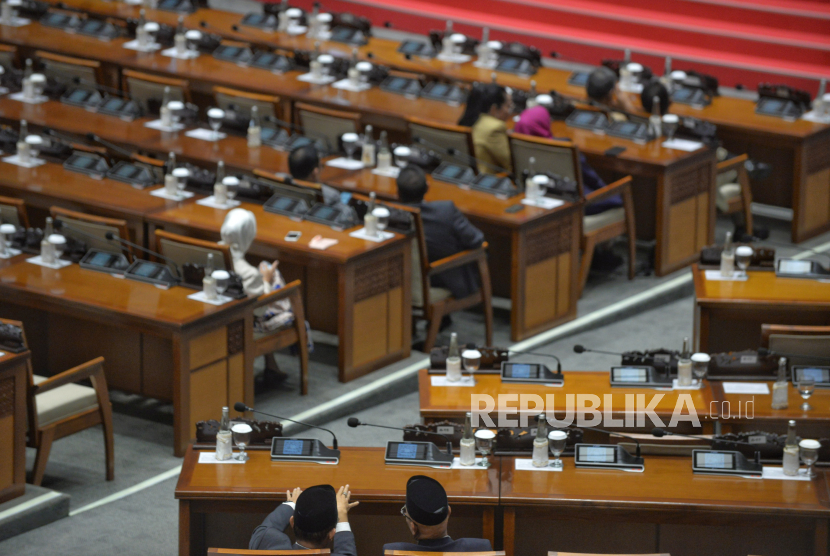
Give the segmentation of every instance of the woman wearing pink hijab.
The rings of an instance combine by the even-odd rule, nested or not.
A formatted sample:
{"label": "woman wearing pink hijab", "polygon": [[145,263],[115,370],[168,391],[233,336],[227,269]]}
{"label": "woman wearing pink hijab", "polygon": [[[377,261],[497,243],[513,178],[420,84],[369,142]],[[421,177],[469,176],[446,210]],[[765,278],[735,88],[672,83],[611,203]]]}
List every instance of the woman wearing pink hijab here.
{"label": "woman wearing pink hijab", "polygon": [[[545,106],[537,105],[522,112],[519,119],[514,128],[514,132],[516,133],[551,139],[555,139],[551,132],[551,119],[550,114]],[[583,181],[583,187],[585,195],[604,187],[605,183],[587,163],[584,155],[580,154],[580,158]],[[613,208],[622,207],[622,200],[620,196],[615,196],[589,205],[584,209],[587,215],[597,214]],[[566,141],[569,139],[557,139]]]}

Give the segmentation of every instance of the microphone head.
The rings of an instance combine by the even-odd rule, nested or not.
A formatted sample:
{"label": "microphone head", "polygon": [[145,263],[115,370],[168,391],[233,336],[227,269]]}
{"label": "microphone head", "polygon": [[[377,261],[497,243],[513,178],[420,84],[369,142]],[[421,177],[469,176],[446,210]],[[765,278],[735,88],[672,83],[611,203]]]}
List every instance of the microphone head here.
{"label": "microphone head", "polygon": [[115,239],[114,233],[110,231],[109,231],[105,233],[105,237],[107,240],[111,240]]}
{"label": "microphone head", "polygon": [[655,437],[662,437],[666,435],[666,431],[662,429],[658,428],[654,428],[652,431],[652,435]]}
{"label": "microphone head", "polygon": [[231,27],[232,30],[236,32],[239,32],[240,30],[239,26],[237,24],[233,24]]}
{"label": "microphone head", "polygon": [[200,21],[199,25],[203,28],[207,28],[209,26],[207,22],[205,21]]}
{"label": "microphone head", "polygon": [[407,53],[404,56],[407,61],[411,61],[412,59],[412,55]]}
{"label": "microphone head", "polygon": [[242,413],[243,412],[247,411],[247,405],[242,402],[235,402],[234,407],[235,411]]}
{"label": "microphone head", "polygon": [[347,420],[347,422],[348,426],[353,428],[357,427],[362,424],[358,421],[360,420],[354,417],[352,417]]}
{"label": "microphone head", "polygon": [[758,348],[757,352],[759,357],[766,357],[772,353],[768,348],[765,348],[761,347],[763,348]]}
{"label": "microphone head", "polygon": [[91,133],[87,133],[85,136],[85,137],[88,141],[97,142],[97,138],[95,134]]}
{"label": "microphone head", "polygon": [[584,346],[578,344],[573,346],[573,351],[576,353],[582,353],[586,351],[584,347]]}

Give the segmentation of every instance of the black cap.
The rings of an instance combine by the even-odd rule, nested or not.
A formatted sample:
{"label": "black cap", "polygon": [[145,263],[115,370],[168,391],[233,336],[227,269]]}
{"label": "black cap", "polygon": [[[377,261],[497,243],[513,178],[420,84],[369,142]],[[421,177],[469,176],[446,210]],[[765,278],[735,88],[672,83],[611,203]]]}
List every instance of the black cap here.
{"label": "black cap", "polygon": [[294,523],[297,528],[307,533],[317,533],[330,530],[336,526],[338,517],[337,510],[336,494],[334,488],[329,485],[317,485],[304,490],[296,500],[294,515]]}
{"label": "black cap", "polygon": [[427,476],[417,475],[410,478],[407,483],[406,494],[406,507],[409,517],[418,524],[432,526],[442,523],[449,516],[449,510],[446,492],[439,482]]}

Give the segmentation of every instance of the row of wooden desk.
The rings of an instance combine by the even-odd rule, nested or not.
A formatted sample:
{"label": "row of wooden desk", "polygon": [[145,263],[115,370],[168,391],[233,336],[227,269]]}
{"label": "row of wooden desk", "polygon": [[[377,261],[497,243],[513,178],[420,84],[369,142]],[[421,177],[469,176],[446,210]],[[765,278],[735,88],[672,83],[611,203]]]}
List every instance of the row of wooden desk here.
{"label": "row of wooden desk", "polygon": [[245,548],[253,530],[274,507],[285,500],[285,492],[296,487],[306,488],[315,484],[349,485],[354,499],[361,503],[348,514],[360,554],[380,554],[383,543],[412,539],[399,510],[405,501],[406,481],[411,475],[422,474],[438,480],[446,488],[452,512],[448,527],[450,536],[488,538],[496,549],[503,548],[508,555],[542,556],[551,550],[574,552],[670,553],[675,556],[764,554],[768,556],[827,555],[830,506],[827,472],[821,471],[813,481],[762,480],[693,474],[689,457],[646,457],[644,473],[628,473],[623,471],[575,469],[572,458],[564,458],[563,472],[515,470],[515,457],[495,457],[489,469],[439,469],[385,465],[383,448],[341,448],[341,459],[337,466],[270,461],[269,451],[250,451],[250,460],[243,465],[198,464],[200,450],[188,449],[175,494],[179,502],[179,555],[203,555],[208,547]]}
{"label": "row of wooden desk", "polygon": [[[718,134],[726,148],[735,153],[746,153],[752,158],[771,163],[773,176],[764,182],[752,184],[754,201],[793,209],[792,240],[800,242],[830,229],[830,126],[802,120],[793,122],[756,114],[753,101],[720,95],[709,106],[698,108],[678,103],[672,105],[671,112],[712,122],[718,126]],[[363,59],[370,57],[377,63],[442,79],[488,82],[491,71],[468,64],[445,63],[436,59],[407,58],[397,51],[398,42],[373,37],[358,51]],[[293,37],[246,26],[238,33],[231,28],[241,20],[241,16],[211,9],[200,9],[185,18],[185,24],[190,28],[198,28],[201,21],[207,21],[210,30],[230,39],[247,42],[253,41],[280,49],[313,49],[314,41],[304,36]],[[567,83],[571,71],[543,66],[533,77],[540,91],[554,90],[571,98],[586,99],[585,88]],[[101,0],[64,0],[63,4],[88,12],[115,18],[137,17],[139,7]],[[530,78],[506,73],[498,73],[499,84],[526,90],[530,89]],[[177,14],[158,10],[148,10],[149,19],[172,25],[176,23]],[[348,56],[351,47],[339,43],[323,42],[323,49],[336,51]]]}

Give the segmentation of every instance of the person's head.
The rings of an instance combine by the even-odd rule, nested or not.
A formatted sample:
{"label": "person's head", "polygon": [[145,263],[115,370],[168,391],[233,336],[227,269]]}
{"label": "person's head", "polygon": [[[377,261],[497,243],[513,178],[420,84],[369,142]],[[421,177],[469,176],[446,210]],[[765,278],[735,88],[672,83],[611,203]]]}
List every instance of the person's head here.
{"label": "person's head", "polygon": [[423,199],[428,189],[426,175],[423,169],[416,165],[410,164],[400,170],[396,182],[399,200],[404,203],[420,203]]}
{"label": "person's head", "polygon": [[439,539],[447,536],[448,521],[451,511],[444,488],[438,481],[427,476],[415,475],[408,480],[406,490],[406,503],[401,511],[413,536],[416,541],[423,539]]}
{"label": "person's head", "polygon": [[653,79],[644,85],[641,95],[641,102],[644,110],[650,114],[652,113],[655,97],[659,98],[659,112],[661,116],[668,112],[671,102],[667,88],[657,79]]}
{"label": "person's head", "polygon": [[551,127],[551,119],[549,111],[545,106],[537,105],[522,112],[519,119],[514,128],[516,133],[546,138],[552,138]]}
{"label": "person's head", "polygon": [[600,66],[592,71],[589,76],[586,86],[586,93],[591,100],[605,104],[610,104],[617,80],[617,76],[614,71],[604,66]]}
{"label": "person's head", "polygon": [[244,255],[248,250],[256,235],[257,227],[255,215],[251,211],[240,208],[235,208],[228,212],[220,230],[222,242],[230,247],[233,255]]}
{"label": "person's head", "polygon": [[297,542],[306,548],[312,549],[329,547],[334,537],[338,517],[336,493],[333,487],[329,485],[317,485],[303,491],[296,500],[294,514],[289,520]]}
{"label": "person's head", "polygon": [[315,146],[311,145],[304,145],[291,151],[288,158],[289,170],[292,177],[296,179],[310,181],[318,181],[320,160],[318,152]]}
{"label": "person's head", "polygon": [[481,84],[475,83],[468,94],[467,102],[464,113],[460,119],[457,125],[470,127],[474,125],[479,118],[481,114],[488,114],[503,120],[507,118],[512,110],[512,100],[505,89],[496,84]]}

